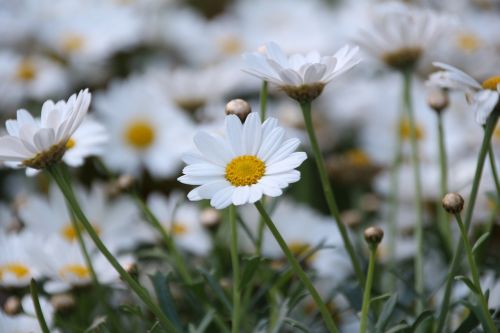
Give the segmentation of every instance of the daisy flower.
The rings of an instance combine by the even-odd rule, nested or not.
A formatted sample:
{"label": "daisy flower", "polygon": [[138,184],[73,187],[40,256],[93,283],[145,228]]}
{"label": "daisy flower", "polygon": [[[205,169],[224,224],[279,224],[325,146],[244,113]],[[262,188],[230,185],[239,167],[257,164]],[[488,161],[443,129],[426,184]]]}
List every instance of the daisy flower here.
{"label": "daisy flower", "polygon": [[6,165],[17,168],[21,167],[25,167],[33,169],[43,169],[61,160],[67,148],[66,145],[68,141],[80,125],[87,113],[91,98],[91,96],[88,90],[82,90],[78,95],[74,94],[66,101],[60,101],[56,103],[50,100],[45,102],[42,107],[41,116],[40,120],[33,118],[29,112],[23,109],[17,110],[17,120],[7,120],[6,127],[8,134],[0,138],[0,161],[4,161]]}
{"label": "daisy flower", "polygon": [[283,188],[300,179],[300,172],[295,170],[306,158],[306,154],[302,152],[295,152],[301,141],[294,138],[285,140],[285,132],[283,128],[279,127],[276,119],[268,118],[262,125],[258,113],[251,113],[243,125],[237,116],[231,114],[225,118],[226,137],[214,136],[204,132],[197,133],[194,138],[194,142],[198,151],[184,156],[184,161],[188,164],[183,170],[184,175],[177,179],[183,183],[193,185],[200,185],[187,194],[190,200],[211,199],[210,203],[214,208],[221,209],[233,204],[238,205],[257,202],[264,194],[273,197],[281,195]]}
{"label": "daisy flower", "polygon": [[485,124],[491,112],[497,107],[500,93],[500,76],[493,76],[480,83],[470,76],[457,68],[447,64],[437,62],[433,65],[444,70],[431,74],[427,85],[462,91],[466,94],[467,100],[474,110],[476,121],[481,125]]}
{"label": "daisy flower", "polygon": [[89,116],[83,121],[81,125],[70,138],[66,144],[66,151],[63,157],[63,161],[68,165],[75,167],[83,165],[85,158],[91,156],[101,156],[108,141],[107,129],[100,123]]}
{"label": "daisy flower", "polygon": [[242,70],[263,80],[276,84],[281,89],[290,97],[300,102],[309,102],[315,99],[322,93],[324,86],[338,76],[348,71],[360,62],[358,55],[358,47],[345,46],[331,56],[322,56],[316,51],[312,51],[305,55],[299,54],[294,54],[287,56],[279,46],[272,42],[268,42],[262,52],[247,53],[242,56],[247,66]]}
{"label": "daisy flower", "polygon": [[[24,313],[13,316],[7,315],[0,311],[0,332],[11,333],[23,333],[27,332],[34,333],[43,333],[43,332],[37,319],[34,305],[31,297],[27,295],[22,299],[22,307]],[[54,319],[54,309],[50,302],[44,297],[40,297],[39,301],[42,312],[48,326],[52,327]],[[58,332],[54,330],[53,332]]]}
{"label": "daisy flower", "polygon": [[453,26],[454,21],[449,17],[427,9],[421,9],[417,7],[391,2],[376,6],[374,11],[370,17],[368,22],[361,30],[358,40],[363,47],[390,67],[400,70],[404,70],[415,67],[426,51],[430,48],[434,46],[441,36],[447,32],[449,28]]}

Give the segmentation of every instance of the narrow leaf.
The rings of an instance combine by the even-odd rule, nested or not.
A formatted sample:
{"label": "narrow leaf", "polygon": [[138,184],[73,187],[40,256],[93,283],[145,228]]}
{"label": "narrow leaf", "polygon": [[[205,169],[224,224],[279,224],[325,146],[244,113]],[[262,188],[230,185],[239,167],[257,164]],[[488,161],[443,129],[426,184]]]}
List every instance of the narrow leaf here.
{"label": "narrow leaf", "polygon": [[484,234],[480,236],[480,237],[475,243],[472,249],[472,252],[475,253],[482,244],[487,240],[490,235],[490,232],[485,232]]}

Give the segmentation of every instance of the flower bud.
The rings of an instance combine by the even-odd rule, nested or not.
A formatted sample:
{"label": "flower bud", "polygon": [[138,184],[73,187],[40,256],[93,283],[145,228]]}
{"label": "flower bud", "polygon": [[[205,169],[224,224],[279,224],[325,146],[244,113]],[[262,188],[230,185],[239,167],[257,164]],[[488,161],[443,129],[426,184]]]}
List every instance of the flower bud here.
{"label": "flower bud", "polygon": [[66,294],[61,294],[55,295],[51,297],[50,301],[56,312],[66,312],[70,311],[74,308],[76,303],[73,295],[65,293]]}
{"label": "flower bud", "polygon": [[464,206],[464,200],[460,194],[456,193],[447,193],[442,200],[442,204],[444,208],[448,213],[452,214],[456,214],[461,212]]}
{"label": "flower bud", "polygon": [[134,177],[130,175],[126,174],[123,174],[118,177],[119,178],[109,184],[108,189],[108,194],[111,196],[116,196],[125,191],[129,190],[133,185],[135,181]]}
{"label": "flower bud", "polygon": [[383,230],[381,228],[377,227],[370,227],[366,229],[365,228],[364,235],[365,239],[368,244],[371,245],[377,245],[382,241],[384,234]]}
{"label": "flower bud", "polygon": [[22,307],[20,299],[16,296],[9,296],[6,300],[3,307],[5,313],[9,315],[15,315],[21,312],[21,307]]}
{"label": "flower bud", "polygon": [[244,122],[246,118],[250,113],[251,111],[251,107],[249,103],[242,99],[233,99],[227,103],[225,107],[225,111],[226,115],[230,115],[233,114],[239,117],[242,122]]}
{"label": "flower bud", "polygon": [[351,228],[355,229],[356,228],[362,223],[362,215],[359,211],[355,210],[347,210],[343,212],[342,212],[341,216],[342,222]]}
{"label": "flower bud", "polygon": [[210,228],[217,225],[220,221],[221,217],[219,211],[213,208],[206,208],[201,212],[200,221],[203,226]]}
{"label": "flower bud", "polygon": [[448,107],[449,103],[449,97],[447,91],[446,91],[442,89],[434,89],[428,94],[427,98],[427,102],[428,106],[438,113],[442,112],[442,111]]}

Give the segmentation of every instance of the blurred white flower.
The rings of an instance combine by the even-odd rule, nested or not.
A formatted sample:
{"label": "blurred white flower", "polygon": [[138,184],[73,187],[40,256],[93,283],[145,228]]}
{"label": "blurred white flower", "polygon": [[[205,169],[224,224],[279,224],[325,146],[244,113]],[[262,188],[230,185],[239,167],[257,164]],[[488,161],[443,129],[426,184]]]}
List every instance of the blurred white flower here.
{"label": "blurred white flower", "polygon": [[[114,252],[132,249],[141,243],[152,239],[152,235],[145,222],[141,219],[138,209],[131,199],[123,197],[112,200],[107,198],[105,186],[101,184],[94,184],[90,190],[86,191],[79,187],[75,189],[76,195],[83,211],[99,236],[109,249]],[[19,213],[27,229],[38,234],[46,236],[56,236],[70,244],[77,243],[77,235],[67,208],[67,205],[61,192],[56,186],[50,186],[48,198],[33,194],[27,197]],[[93,247],[93,243],[88,238],[86,233],[82,228],[81,232],[89,247]]]}
{"label": "blurred white flower", "polygon": [[41,247],[43,243],[37,235],[29,232],[23,232],[19,234],[12,233],[8,234],[0,233],[0,286],[9,288],[13,287],[18,288],[28,286],[32,278],[39,278],[41,274],[37,260],[33,258],[31,248],[34,247]]}
{"label": "blurred white flower", "polygon": [[242,70],[261,79],[275,84],[287,93],[290,97],[299,101],[311,101],[320,95],[325,85],[335,78],[351,69],[361,61],[358,55],[358,47],[351,47],[347,45],[342,48],[332,56],[321,56],[317,51],[313,51],[305,55],[299,54],[294,54],[288,57],[279,46],[272,42],[267,43],[263,52],[244,53],[243,57],[247,66]]}
{"label": "blurred white flower", "polygon": [[277,120],[269,117],[262,125],[258,113],[250,113],[243,125],[237,116],[231,115],[226,117],[226,137],[214,136],[204,132],[197,133],[193,139],[198,151],[184,156],[184,160],[187,165],[183,170],[184,175],[178,178],[180,182],[192,185],[201,185],[192,190],[187,196],[191,200],[211,199],[210,205],[218,209],[225,208],[231,204],[240,205],[257,202],[264,194],[273,197],[282,195],[282,189],[300,179],[300,172],[295,170],[306,158],[306,153],[295,151],[300,143],[298,139],[284,139],[285,130],[278,126]]}
{"label": "blurred white flower", "polygon": [[79,128],[75,131],[66,144],[66,151],[63,157],[63,161],[68,165],[75,167],[81,166],[84,162],[85,158],[91,156],[98,156],[102,155],[109,138],[106,128],[92,117],[88,116],[82,123]]}
{"label": "blurred white flower", "polygon": [[40,120],[33,118],[29,112],[23,109],[17,110],[17,120],[7,120],[6,127],[9,135],[0,137],[0,161],[4,161],[6,165],[17,168],[22,167],[37,169],[42,169],[61,160],[66,150],[66,145],[68,141],[80,125],[87,113],[91,98],[91,94],[86,90],[82,90],[78,95],[74,94],[66,102],[62,100],[56,103],[50,100],[45,102],[42,107],[41,116]]}
{"label": "blurred white flower", "polygon": [[201,223],[200,217],[201,211],[197,205],[189,202],[184,202],[183,194],[176,192],[171,194],[168,198],[160,194],[154,193],[148,197],[148,204],[152,211],[165,229],[171,236],[180,248],[201,256],[208,256],[212,248],[212,241],[208,232]]}
{"label": "blurred white flower", "polygon": [[[0,311],[0,332],[5,333],[42,333],[42,330],[36,317],[33,301],[29,295],[23,297],[22,302],[23,313],[13,316],[6,315]],[[51,328],[53,321],[54,309],[48,300],[43,297],[39,297],[40,306],[45,320],[49,328]],[[54,330],[51,332],[59,332]]]}
{"label": "blurred white flower", "polygon": [[148,77],[133,77],[125,81],[113,83],[107,91],[96,96],[95,101],[95,108],[109,132],[109,142],[103,158],[109,168],[138,176],[146,168],[154,177],[170,177],[176,175],[181,164],[180,158],[183,153],[189,149],[190,139],[194,130],[192,123],[184,113],[169,103],[165,93]]}
{"label": "blurred white flower", "polygon": [[500,92],[500,76],[493,76],[480,83],[470,76],[457,68],[447,64],[441,63],[434,63],[435,66],[444,70],[431,74],[428,84],[434,86],[461,91],[465,93],[468,101],[471,105],[474,111],[477,123],[484,126],[490,114],[498,104]]}

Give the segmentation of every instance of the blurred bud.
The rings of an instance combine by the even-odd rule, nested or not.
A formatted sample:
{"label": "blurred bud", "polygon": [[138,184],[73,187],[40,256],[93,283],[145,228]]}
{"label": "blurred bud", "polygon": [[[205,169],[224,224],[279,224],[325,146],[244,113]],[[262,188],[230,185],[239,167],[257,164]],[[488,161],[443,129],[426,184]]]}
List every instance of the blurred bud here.
{"label": "blurred bud", "polygon": [[275,259],[270,262],[270,266],[273,270],[277,271],[281,270],[286,266],[284,261],[279,259]]}
{"label": "blurred bud", "polygon": [[201,212],[200,221],[203,226],[210,228],[214,226],[218,225],[221,219],[221,215],[218,210],[217,210],[213,208],[206,208]]}
{"label": "blurred bud", "polygon": [[6,300],[3,307],[5,313],[9,315],[15,315],[21,312],[21,308],[22,306],[19,297],[15,296],[9,296]]}
{"label": "blurred bud", "polygon": [[373,245],[377,245],[382,241],[384,234],[383,230],[381,228],[377,227],[370,227],[366,229],[365,228],[364,235],[365,239],[368,244]]}
{"label": "blurred bud", "polygon": [[342,212],[341,216],[342,222],[351,228],[355,229],[356,228],[361,224],[362,220],[362,216],[360,212],[356,210],[347,210],[343,212]]}
{"label": "blurred bud", "polygon": [[130,175],[126,174],[120,176],[114,181],[110,184],[108,190],[108,194],[112,196],[115,196],[125,191],[126,191],[132,187],[135,181],[134,177]]}
{"label": "blurred bud", "polygon": [[75,306],[76,302],[74,296],[70,294],[66,293],[65,294],[61,294],[55,295],[51,297],[50,301],[56,312],[68,312],[72,310]]}
{"label": "blurred bud", "polygon": [[372,193],[367,193],[362,196],[360,202],[360,207],[364,212],[371,213],[375,213],[379,210],[381,206],[381,202],[380,198],[376,195]]}
{"label": "blurred bud", "polygon": [[447,91],[446,91],[442,89],[432,89],[434,90],[430,91],[427,97],[427,102],[430,108],[431,108],[438,113],[442,112],[442,111],[448,107],[449,103],[449,97]]}
{"label": "blurred bud", "polygon": [[251,111],[251,107],[249,103],[242,99],[233,99],[226,104],[225,111],[226,115],[230,115],[233,114],[239,117],[242,122],[244,122],[246,118],[249,114]]}
{"label": "blurred bud", "polygon": [[219,281],[220,286],[224,289],[230,290],[232,287],[232,283],[231,279],[227,278],[221,278]]}
{"label": "blurred bud", "polygon": [[123,267],[127,273],[133,277],[135,279],[137,279],[139,274],[139,270],[137,264],[133,262],[130,262],[125,264],[124,263]]}
{"label": "blurred bud", "polygon": [[460,194],[456,193],[447,193],[442,200],[442,204],[444,208],[448,213],[452,214],[456,214],[461,212],[464,206],[464,200],[461,196]]}

